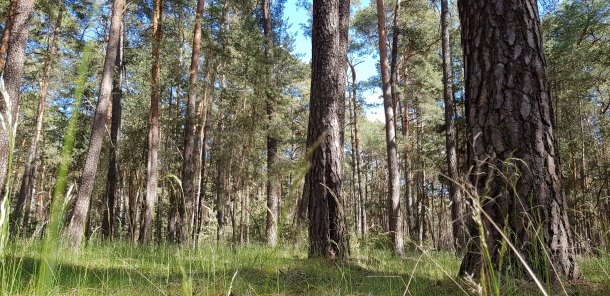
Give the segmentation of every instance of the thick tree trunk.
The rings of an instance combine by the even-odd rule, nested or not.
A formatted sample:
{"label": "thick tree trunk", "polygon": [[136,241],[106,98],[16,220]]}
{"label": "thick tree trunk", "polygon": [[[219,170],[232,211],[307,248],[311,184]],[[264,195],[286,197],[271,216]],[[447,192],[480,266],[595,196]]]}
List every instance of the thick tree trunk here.
{"label": "thick tree trunk", "polygon": [[[460,275],[473,274],[478,276],[483,268],[483,275],[499,269],[500,260],[504,265],[502,271],[508,270],[507,266],[523,270],[514,254],[503,256],[503,238],[495,226],[502,230],[519,250],[538,276],[545,278],[549,275],[569,279],[578,277],[579,273],[573,241],[567,215],[567,206],[562,187],[558,147],[553,119],[553,110],[550,100],[536,0],[461,0],[458,5],[462,27],[466,86],[466,114],[471,136],[469,163],[473,170],[471,181],[481,199],[472,201],[476,208],[479,202],[484,214],[480,221],[484,233],[478,233],[479,225],[471,224],[470,233],[472,237],[460,269]],[[487,265],[488,260],[480,254],[488,250],[492,266]]]}
{"label": "thick tree trunk", "polygon": [[4,79],[5,87],[10,99],[10,106],[7,106],[3,97],[0,101],[0,113],[6,122],[10,117],[11,121],[0,125],[0,199],[4,198],[5,183],[8,175],[9,148],[9,129],[12,129],[17,119],[17,114],[20,98],[20,83],[25,61],[25,54],[28,37],[30,20],[33,10],[34,0],[15,0],[14,15],[10,20],[12,24],[7,49],[7,61],[4,70]]}
{"label": "thick tree trunk", "polygon": [[402,255],[404,251],[404,244],[402,232],[402,220],[400,210],[400,182],[399,177],[396,140],[394,110],[392,102],[392,96],[389,69],[387,55],[385,21],[385,10],[383,0],[377,0],[378,36],[378,40],[382,81],[384,106],[385,111],[386,131],[387,156],[388,172],[388,184],[389,194],[388,198],[389,224],[390,235],[396,255]]}
{"label": "thick tree trunk", "polygon": [[99,99],[93,120],[90,141],[85,163],[84,169],[75,203],[74,211],[67,230],[67,235],[74,248],[79,248],[81,244],[90,204],[102,144],[105,132],[107,115],[112,89],[113,77],[120,39],[125,0],[115,0],[112,9],[112,20],[110,34],[106,51],[100,88]]}
{"label": "thick tree trunk", "polygon": [[277,235],[279,208],[279,191],[280,183],[274,168],[278,159],[278,141],[273,134],[272,128],[275,111],[275,98],[273,97],[272,84],[273,79],[272,74],[273,52],[273,38],[271,8],[270,0],[262,0],[262,11],[264,35],[266,40],[265,51],[267,59],[266,79],[267,113],[268,118],[267,153],[267,211],[266,230],[267,244],[274,247],[277,243]]}
{"label": "thick tree trunk", "polygon": [[453,94],[453,74],[452,67],[449,28],[450,27],[448,1],[446,0],[441,0],[441,22],[443,69],[443,89],[445,116],[446,153],[448,186],[451,203],[451,213],[453,237],[453,245],[456,251],[461,253],[466,242],[466,233],[463,212],[463,199],[458,185],[459,179],[457,153],[457,138],[455,122],[455,102]]}
{"label": "thick tree trunk", "polygon": [[109,156],[109,160],[106,183],[106,198],[104,203],[102,223],[102,235],[104,239],[110,239],[114,233],[115,215],[114,211],[117,192],[117,184],[119,180],[119,166],[118,161],[119,149],[118,142],[121,124],[122,108],[122,90],[123,56],[123,25],[121,25],[121,33],[115,65],[115,72],[113,78],[111,112],[110,147],[108,152]]}
{"label": "thick tree trunk", "polygon": [[12,28],[14,23],[15,8],[18,0],[9,0],[9,6],[7,12],[7,18],[5,24],[5,29],[4,27],[2,38],[0,42],[0,72],[3,72],[5,66],[6,56],[9,44],[9,40],[11,35]]}
{"label": "thick tree trunk", "polygon": [[156,194],[157,189],[158,169],[159,132],[159,103],[161,90],[160,87],[160,50],[162,35],[162,8],[163,2],[160,0],[153,0],[152,31],[153,44],[152,53],[151,80],[151,96],[149,118],[148,149],[147,166],[147,175],[146,196],[143,205],[142,222],[139,240],[141,244],[147,244],[152,241],[153,231],[153,213],[157,197]]}
{"label": "thick tree trunk", "polygon": [[349,0],[313,0],[312,52],[312,76],[309,119],[307,139],[307,148],[309,149],[311,168],[306,174],[302,201],[308,205],[309,257],[344,258],[349,255],[349,245],[343,218],[342,201],[344,125],[345,85],[347,58],[347,35],[349,23]]}
{"label": "thick tree trunk", "polygon": [[193,32],[193,45],[189,75],[189,85],[187,101],[186,120],[184,135],[183,162],[182,181],[184,194],[179,208],[180,220],[179,239],[183,244],[188,245],[193,223],[194,213],[194,206],[197,196],[195,178],[196,151],[195,146],[197,116],[196,115],[197,111],[196,107],[200,46],[201,46],[202,19],[204,4],[204,0],[198,0],[197,4],[196,19],[195,26]]}
{"label": "thick tree trunk", "polygon": [[[42,129],[44,114],[46,107],[46,98],[49,86],[53,60],[57,50],[57,46],[60,32],[63,13],[63,9],[60,9],[54,24],[52,38],[48,44],[46,54],[43,65],[43,73],[40,82],[36,122],[36,126],[31,140],[30,147],[17,201],[13,212],[11,215],[11,229],[10,233],[14,235],[18,233],[16,228],[21,215],[21,210],[24,208],[24,216],[27,216],[28,206],[33,196],[35,185],[36,172],[38,167],[37,154],[38,145],[42,137]],[[24,231],[28,231],[25,228],[27,223],[24,222]],[[27,207],[23,207],[24,203]]]}

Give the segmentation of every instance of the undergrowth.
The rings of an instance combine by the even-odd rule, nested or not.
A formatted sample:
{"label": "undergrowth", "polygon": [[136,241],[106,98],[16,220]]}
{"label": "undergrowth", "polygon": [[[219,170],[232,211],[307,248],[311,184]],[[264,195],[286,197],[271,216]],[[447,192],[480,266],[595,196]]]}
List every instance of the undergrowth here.
{"label": "undergrowth", "polygon": [[[228,295],[231,290],[236,295],[464,295],[470,293],[462,282],[455,279],[460,261],[453,253],[437,251],[410,251],[402,258],[394,258],[390,252],[364,248],[355,252],[347,262],[329,262],[325,260],[307,259],[305,247],[286,247],[271,249],[263,245],[252,245],[245,247],[216,246],[203,244],[195,251],[186,251],[175,245],[138,246],[120,241],[106,242],[91,242],[78,253],[66,246],[58,246],[56,265],[47,295]],[[42,242],[22,240],[8,244],[4,258],[7,266],[4,270],[2,283],[13,283],[2,287],[1,295],[32,295],[36,293],[37,279],[35,275],[41,259]],[[610,291],[610,282],[604,272],[608,272],[610,256],[583,259],[581,264],[585,280],[568,284],[568,293],[578,295],[608,295]],[[536,295],[540,293],[532,283],[518,280],[507,280],[501,285],[502,295]]]}

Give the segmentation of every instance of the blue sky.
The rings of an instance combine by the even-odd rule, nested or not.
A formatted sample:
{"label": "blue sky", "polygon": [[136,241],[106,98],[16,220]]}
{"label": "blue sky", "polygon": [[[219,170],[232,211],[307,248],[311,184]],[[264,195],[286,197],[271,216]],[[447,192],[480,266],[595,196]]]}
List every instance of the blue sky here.
{"label": "blue sky", "polygon": [[[290,25],[290,30],[295,40],[295,46],[294,53],[299,55],[304,62],[310,62],[311,58],[311,39],[304,34],[301,25],[306,23],[308,19],[308,12],[297,4],[298,0],[287,0],[284,11],[287,21]],[[377,71],[376,67],[377,57],[371,56],[362,57],[362,62],[355,66],[357,74],[357,81],[362,81],[367,80],[372,76],[376,75]],[[362,93],[367,104],[381,104],[382,100],[380,96],[381,91],[378,87],[373,90]],[[367,108],[365,111],[367,118],[370,120],[384,121],[384,115],[382,105],[377,107]],[[369,0],[361,0],[360,8],[369,5]],[[357,7],[352,6],[352,10]]]}

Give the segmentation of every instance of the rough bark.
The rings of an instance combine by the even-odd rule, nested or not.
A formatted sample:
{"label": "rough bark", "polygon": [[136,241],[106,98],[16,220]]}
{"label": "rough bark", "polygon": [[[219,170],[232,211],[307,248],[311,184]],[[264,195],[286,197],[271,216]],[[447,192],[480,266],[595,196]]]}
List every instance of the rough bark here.
{"label": "rough bark", "polygon": [[[46,107],[46,98],[49,86],[53,60],[56,53],[63,13],[61,8],[54,23],[52,37],[48,44],[45,58],[43,64],[43,72],[40,83],[36,121],[36,126],[31,141],[27,160],[22,179],[19,193],[13,213],[11,215],[11,234],[17,234],[18,219],[20,219],[22,209],[27,212],[30,208],[26,206],[24,210],[23,204],[29,205],[34,193],[36,173],[38,169],[37,152],[38,145],[42,137],[42,129],[44,114]],[[26,212],[23,216],[27,216]]]}
{"label": "rough bark", "polygon": [[13,127],[17,119],[17,114],[20,97],[20,83],[25,61],[25,53],[29,30],[29,25],[33,10],[34,0],[16,0],[13,17],[11,18],[12,26],[7,48],[7,59],[4,70],[4,79],[5,87],[10,99],[10,106],[7,106],[3,98],[0,102],[0,112],[3,116],[6,122],[9,117],[13,119],[0,125],[0,196],[4,197],[5,184],[8,172],[9,148],[9,136],[8,129]]}
{"label": "rough bark", "polygon": [[398,168],[397,149],[396,143],[394,110],[392,102],[392,97],[389,68],[387,56],[385,20],[385,10],[383,0],[377,0],[378,39],[381,73],[382,78],[383,96],[386,126],[385,128],[386,132],[387,159],[388,169],[388,185],[389,193],[388,197],[389,225],[390,236],[392,241],[395,254],[402,255],[404,250],[404,242],[402,234],[402,220],[400,210],[400,184]]}
{"label": "rough bark", "polygon": [[112,8],[111,27],[103,67],[98,104],[97,104],[93,120],[89,146],[81,179],[78,193],[76,198],[73,213],[66,234],[71,243],[74,248],[80,247],[89,210],[90,201],[100,156],[101,148],[106,128],[106,122],[112,90],[113,78],[115,63],[117,56],[120,38],[125,0],[115,0]]}
{"label": "rough bark", "polygon": [[112,87],[111,117],[110,140],[110,145],[108,153],[109,160],[106,183],[106,197],[104,203],[102,223],[102,235],[104,239],[110,239],[114,232],[114,226],[115,216],[114,212],[120,172],[118,163],[119,149],[118,143],[121,123],[122,109],[122,96],[123,50],[123,24],[121,24],[121,33],[115,64]]}
{"label": "rough bark", "polygon": [[9,42],[14,21],[15,7],[17,3],[17,0],[9,0],[9,4],[7,12],[7,18],[5,24],[5,29],[4,27],[2,38],[0,42],[0,72],[4,71],[5,61],[6,61],[5,57],[7,53]]}
{"label": "rough bark", "polygon": [[278,179],[274,170],[278,159],[278,140],[273,134],[272,127],[275,111],[275,99],[273,95],[272,86],[273,38],[271,8],[271,4],[270,0],[262,0],[262,6],[263,28],[266,43],[265,46],[265,54],[267,59],[266,80],[265,90],[267,99],[267,114],[269,122],[267,134],[267,170],[268,174],[267,179],[267,211],[266,230],[267,244],[274,247],[277,243],[277,233],[279,209],[278,207],[279,201],[279,190],[280,184]]}
{"label": "rough bark", "polygon": [[312,76],[307,144],[311,167],[306,174],[303,193],[303,200],[308,206],[309,257],[325,257],[329,259],[346,258],[349,254],[349,246],[343,218],[342,201],[344,125],[345,85],[347,58],[347,31],[349,24],[349,0],[313,0],[312,50]]}
{"label": "rough bark", "polygon": [[180,220],[179,239],[183,244],[188,245],[194,217],[194,206],[197,196],[195,180],[196,149],[195,144],[197,120],[197,110],[196,106],[198,79],[199,59],[201,42],[202,20],[204,5],[204,0],[197,0],[196,20],[193,32],[193,41],[191,61],[189,73],[189,86],[187,99],[186,120],[184,135],[183,162],[182,181],[184,194],[179,208]]}
{"label": "rough bark", "polygon": [[[537,4],[535,0],[462,0],[458,2],[462,31],[466,86],[466,115],[470,132],[469,164],[473,169],[471,181],[481,199],[477,201],[490,219],[483,217],[481,223],[484,233],[478,233],[476,223],[471,223],[470,232],[472,237],[460,269],[460,275],[487,273],[499,268],[503,238],[491,223],[494,223],[506,233],[513,244],[518,247],[528,263],[540,277],[555,276],[568,279],[576,278],[579,274],[571,231],[567,216],[567,204],[562,188],[558,147],[553,118],[553,109],[550,99]],[[502,270],[522,270],[514,255],[510,252],[504,257]],[[492,266],[488,266],[481,254],[483,247],[489,251]],[[548,255],[548,262],[555,267],[546,266],[542,253]],[[480,234],[487,246],[481,246]]]}
{"label": "rough bark", "polygon": [[448,0],[441,0],[441,23],[442,45],[443,73],[443,88],[445,123],[445,141],[447,168],[447,172],[449,195],[451,202],[451,211],[453,242],[453,246],[458,253],[463,250],[466,241],[463,212],[463,201],[461,193],[458,186],[459,178],[457,154],[457,137],[455,121],[455,102],[453,92],[453,77],[450,42],[449,29],[450,30]]}
{"label": "rough bark", "polygon": [[156,194],[157,189],[158,169],[159,131],[159,115],[160,85],[160,50],[162,35],[162,9],[163,2],[160,0],[153,0],[152,31],[152,37],[153,41],[152,54],[151,79],[151,94],[149,118],[148,148],[147,167],[147,175],[146,196],[143,204],[142,223],[139,240],[143,244],[147,244],[152,241],[153,231],[153,213],[157,197]]}

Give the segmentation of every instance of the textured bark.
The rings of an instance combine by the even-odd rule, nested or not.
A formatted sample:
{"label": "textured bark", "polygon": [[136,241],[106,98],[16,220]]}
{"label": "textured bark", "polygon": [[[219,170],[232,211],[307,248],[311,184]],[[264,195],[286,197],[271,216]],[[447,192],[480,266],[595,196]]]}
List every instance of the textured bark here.
{"label": "textured bark", "polygon": [[112,87],[111,119],[110,138],[110,147],[108,152],[109,160],[106,183],[106,196],[104,204],[101,230],[104,239],[110,239],[114,232],[115,216],[114,212],[120,171],[118,162],[119,150],[118,142],[120,130],[122,113],[122,87],[123,53],[123,24],[121,24],[121,33],[115,64]]}
{"label": "textured bark", "polygon": [[[202,113],[200,119],[200,132],[199,136],[201,140],[200,147],[200,160],[201,160],[199,176],[199,192],[197,206],[196,221],[196,225],[194,230],[193,237],[195,240],[195,246],[197,243],[197,238],[201,230],[201,224],[208,221],[208,211],[205,209],[204,204],[207,188],[207,182],[206,167],[208,151],[207,144],[209,134],[209,130],[211,122],[211,110],[205,105],[201,105]],[[207,87],[204,86],[202,103],[207,102]],[[211,85],[215,83],[215,75],[212,75],[210,81]]]}
{"label": "textured bark", "polygon": [[3,30],[2,34],[2,38],[0,41],[0,73],[4,70],[6,60],[5,58],[7,53],[9,42],[10,37],[14,21],[13,19],[15,7],[17,3],[17,0],[9,0],[4,30]]}
{"label": "textured bark", "polygon": [[112,9],[111,27],[104,62],[102,75],[100,86],[99,100],[95,112],[92,125],[92,129],[89,146],[81,179],[78,193],[76,199],[72,217],[69,224],[66,234],[71,243],[74,248],[80,247],[88,215],[90,202],[97,169],[99,162],[101,148],[106,128],[106,121],[108,114],[110,98],[112,91],[113,77],[120,39],[125,0],[115,0]]}
{"label": "textured bark", "polygon": [[[42,129],[44,114],[46,107],[46,98],[49,86],[53,60],[56,53],[63,13],[61,8],[54,23],[52,36],[47,47],[46,54],[43,64],[43,73],[39,84],[40,86],[38,98],[38,102],[35,131],[32,135],[28,157],[24,171],[19,193],[13,213],[11,215],[11,234],[17,234],[18,221],[20,218],[22,209],[27,212],[23,215],[27,217],[28,206],[23,207],[24,204],[29,205],[35,190],[35,180],[38,167],[37,157],[38,145],[42,137]],[[24,218],[24,231],[27,224]]]}
{"label": "textured bark", "polygon": [[9,4],[7,12],[7,20],[6,18],[5,26],[0,44],[0,72],[4,71],[5,61],[6,61],[5,57],[7,53],[9,42],[10,37],[14,21],[13,17],[15,13],[15,7],[17,3],[17,0],[9,0]]}
{"label": "textured bark", "polygon": [[15,0],[14,16],[10,19],[12,26],[7,48],[7,61],[4,70],[4,79],[5,87],[10,99],[10,108],[5,104],[4,97],[0,102],[0,114],[7,120],[9,114],[11,114],[12,121],[0,126],[0,196],[4,197],[4,191],[7,175],[9,155],[9,137],[8,128],[12,128],[17,119],[17,114],[20,97],[20,83],[25,61],[25,53],[28,37],[30,20],[33,10],[34,0]]}
{"label": "textured bark", "polygon": [[347,37],[349,22],[349,0],[313,0],[312,50],[312,76],[307,144],[310,156],[311,169],[306,173],[302,201],[308,205],[309,257],[325,257],[329,259],[344,258],[349,255],[349,246],[343,218],[342,201],[344,127],[345,85],[347,58]]}
{"label": "textured bark", "polygon": [[458,185],[459,179],[457,153],[457,137],[455,121],[455,102],[453,92],[453,77],[450,42],[449,29],[450,30],[448,0],[441,0],[441,22],[443,69],[443,89],[445,120],[445,131],[447,171],[449,195],[451,202],[451,212],[453,239],[453,246],[457,252],[462,252],[466,241],[466,233],[463,212],[463,199]]}
{"label": "textured bark", "polygon": [[139,240],[141,244],[147,244],[152,241],[153,231],[153,213],[157,198],[156,194],[157,188],[158,170],[159,130],[159,116],[160,84],[160,50],[162,35],[162,9],[163,2],[160,0],[153,0],[152,31],[152,37],[153,41],[152,54],[151,79],[151,94],[149,118],[148,148],[147,167],[147,175],[146,196],[143,205],[142,222]]}
{"label": "textured bark", "polygon": [[202,20],[204,5],[204,0],[198,0],[197,5],[196,20],[193,32],[193,47],[189,75],[189,85],[187,101],[186,120],[184,135],[183,162],[182,181],[184,194],[179,209],[180,220],[179,239],[183,244],[188,245],[189,235],[192,229],[194,214],[194,206],[197,196],[195,180],[196,149],[195,144],[197,120],[197,111],[196,106],[198,79],[199,59],[201,42]]}
{"label": "textured bark", "polygon": [[400,210],[400,184],[398,168],[394,110],[392,102],[392,97],[389,68],[388,63],[386,42],[385,19],[385,10],[383,0],[377,0],[378,40],[384,104],[386,127],[385,126],[386,134],[387,160],[388,170],[388,184],[389,194],[388,198],[389,226],[390,235],[393,245],[395,255],[402,255],[404,251],[404,242],[402,232],[402,220]]}
{"label": "textured bark", "polygon": [[[519,248],[528,263],[540,277],[546,278],[549,273],[568,279],[576,278],[579,274],[570,227],[567,217],[567,206],[562,188],[558,148],[553,119],[553,111],[548,88],[545,60],[536,0],[462,0],[458,3],[462,30],[466,85],[466,114],[470,132],[471,148],[469,152],[469,163],[474,172],[470,177],[479,195],[482,208],[499,228],[504,230],[513,244]],[[503,240],[489,219],[481,218],[484,234],[478,233],[476,224],[471,223],[470,234],[474,237],[470,242],[459,273],[479,275],[482,268],[488,272],[499,268]],[[520,265],[512,254],[505,256],[502,271],[520,269]],[[482,258],[479,235],[483,235],[493,266],[487,266],[487,260]],[[555,267],[545,266],[546,260],[539,254],[548,254],[548,261]]]}
{"label": "textured bark", "polygon": [[267,211],[266,230],[267,244],[274,247],[277,243],[277,233],[279,209],[279,191],[280,183],[275,172],[275,168],[278,158],[278,141],[272,133],[271,129],[275,112],[275,98],[273,97],[272,86],[273,38],[271,8],[270,0],[262,0],[263,29],[266,42],[265,51],[267,61],[266,78],[267,114],[269,122],[267,140]]}

